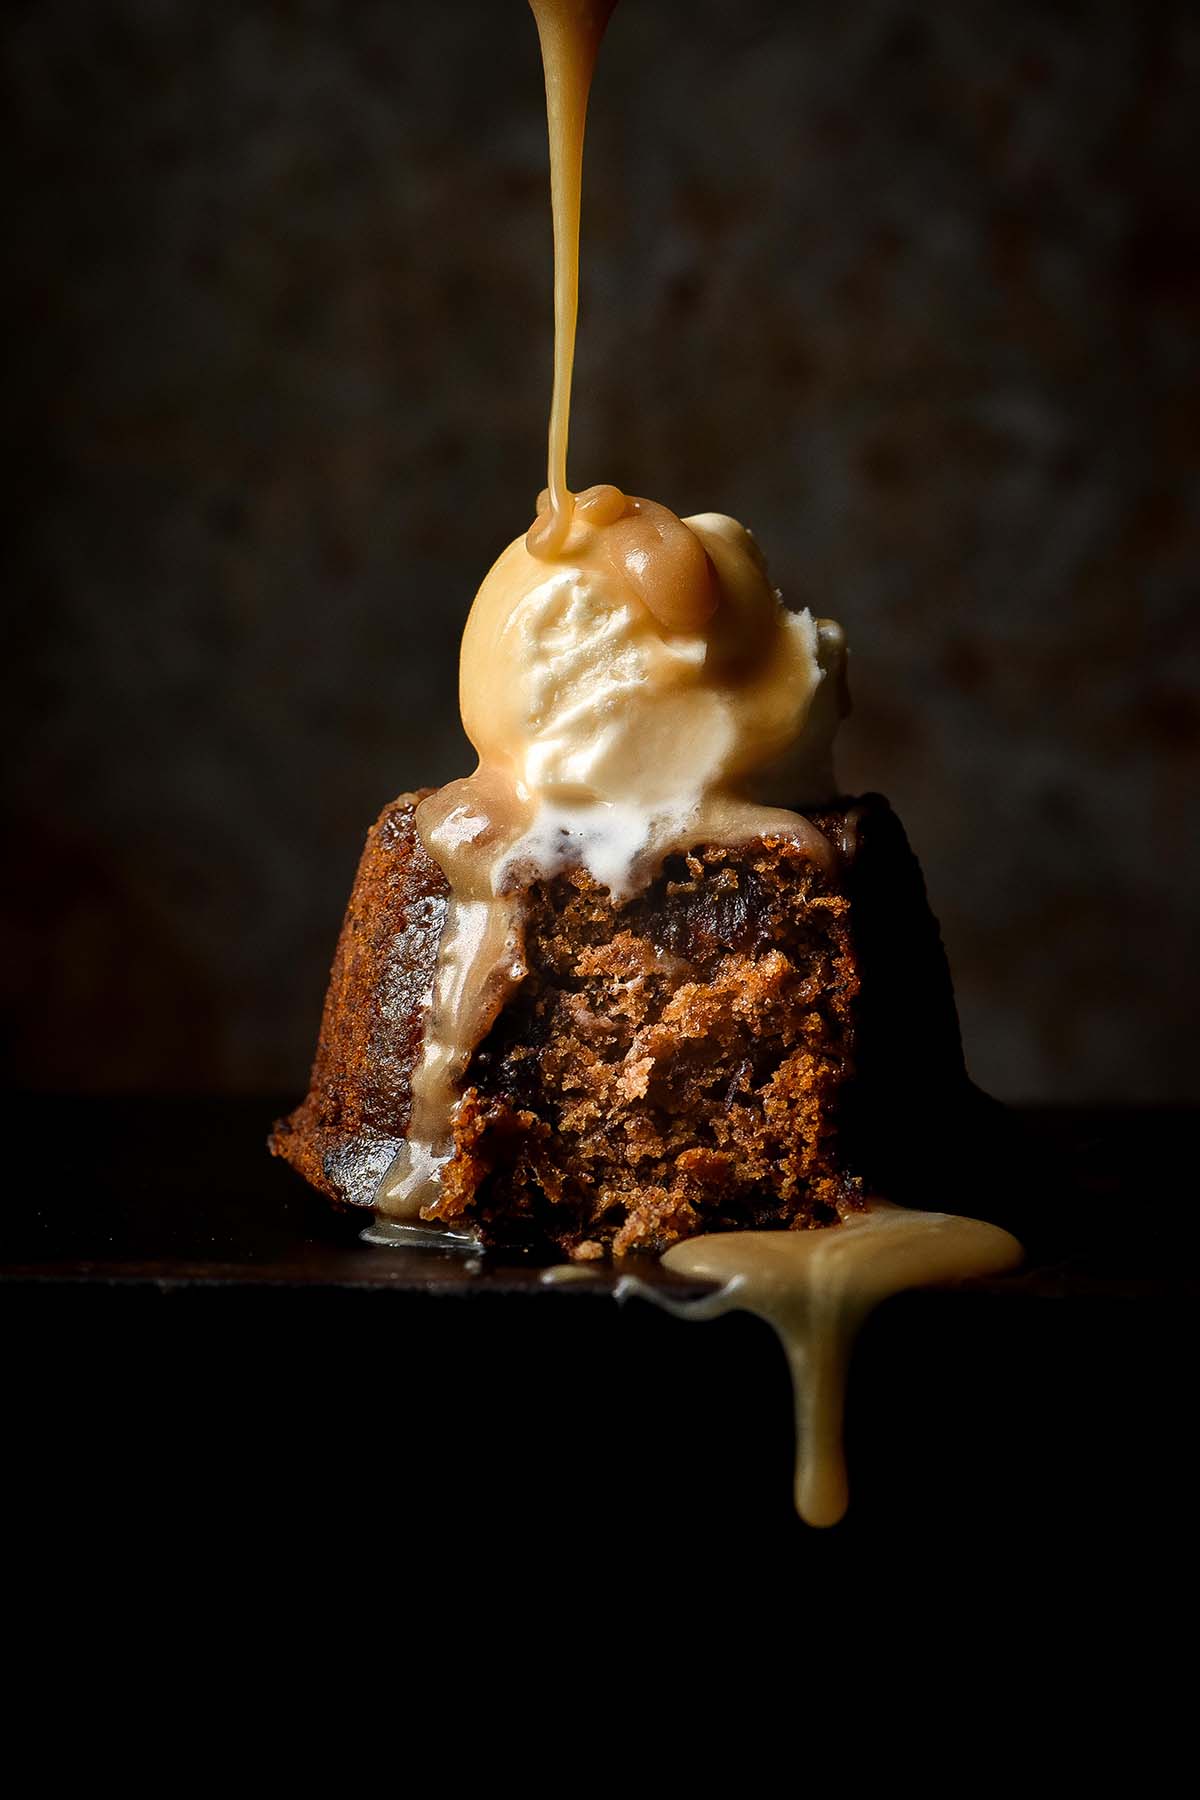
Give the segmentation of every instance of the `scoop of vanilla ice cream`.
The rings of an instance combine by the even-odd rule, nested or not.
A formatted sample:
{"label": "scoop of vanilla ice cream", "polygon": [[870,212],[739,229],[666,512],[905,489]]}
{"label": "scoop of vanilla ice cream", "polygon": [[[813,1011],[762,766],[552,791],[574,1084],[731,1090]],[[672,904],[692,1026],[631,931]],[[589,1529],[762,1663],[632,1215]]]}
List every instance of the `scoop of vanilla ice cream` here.
{"label": "scoop of vanilla ice cream", "polygon": [[481,586],[464,633],[459,689],[464,726],[484,765],[505,769],[525,797],[559,806],[604,805],[687,813],[704,794],[724,791],[773,798],[784,779],[791,806],[828,798],[832,791],[831,744],[840,714],[844,645],[840,628],[783,607],[752,535],[732,518],[710,512],[684,521],[701,542],[716,572],[721,604],[700,633],[665,631],[622,574],[596,553],[596,532],[578,534],[563,559],[550,562],[531,556],[522,537],[506,548]]}

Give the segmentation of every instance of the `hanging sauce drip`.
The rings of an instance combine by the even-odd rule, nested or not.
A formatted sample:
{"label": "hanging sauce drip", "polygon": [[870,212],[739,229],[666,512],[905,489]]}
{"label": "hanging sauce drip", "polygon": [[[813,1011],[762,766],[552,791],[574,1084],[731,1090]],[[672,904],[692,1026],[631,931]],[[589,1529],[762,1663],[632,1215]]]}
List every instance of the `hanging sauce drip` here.
{"label": "hanging sauce drip", "polygon": [[1019,1265],[1024,1254],[1018,1241],[999,1227],[972,1218],[906,1209],[875,1200],[863,1212],[848,1214],[840,1223],[816,1230],[731,1232],[698,1236],[672,1246],[661,1259],[675,1273],[720,1284],[715,1295],[678,1305],[663,1291],[627,1278],[617,1290],[638,1293],[686,1319],[709,1319],[734,1310],[748,1311],[768,1323],[780,1339],[791,1373],[795,1407],[796,1443],[795,1502],[798,1513],[811,1526],[835,1525],[846,1512],[848,1492],[843,1442],[843,1415],[850,1354],[861,1326],[879,1303],[905,1289],[1006,1273]]}

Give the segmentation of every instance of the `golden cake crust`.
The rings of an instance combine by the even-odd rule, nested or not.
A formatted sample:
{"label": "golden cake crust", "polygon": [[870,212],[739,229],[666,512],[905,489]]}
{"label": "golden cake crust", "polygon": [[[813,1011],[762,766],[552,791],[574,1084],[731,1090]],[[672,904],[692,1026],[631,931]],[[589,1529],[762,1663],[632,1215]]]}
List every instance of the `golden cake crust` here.
{"label": "golden cake crust", "polygon": [[370,1206],[378,1182],[396,1154],[410,1121],[412,1071],[421,1050],[424,1014],[432,984],[449,889],[442,871],[426,852],[414,827],[415,807],[430,789],[402,795],[386,807],[368,833],[334,957],[308,1093],[299,1108],[276,1124],[268,1143],[272,1153],[287,1160],[305,1179],[338,1204]]}

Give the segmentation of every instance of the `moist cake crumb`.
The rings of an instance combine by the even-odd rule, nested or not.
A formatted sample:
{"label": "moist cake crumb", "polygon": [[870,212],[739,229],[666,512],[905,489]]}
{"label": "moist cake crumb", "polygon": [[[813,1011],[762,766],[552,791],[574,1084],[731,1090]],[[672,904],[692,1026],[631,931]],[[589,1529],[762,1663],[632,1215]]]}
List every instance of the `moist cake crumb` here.
{"label": "moist cake crumb", "polygon": [[849,900],[824,890],[824,876],[798,845],[784,838],[733,849],[701,846],[668,860],[657,882],[620,908],[584,869],[531,885],[523,900],[526,980],[472,1060],[455,1126],[455,1148],[430,1218],[477,1226],[485,1240],[530,1236],[574,1255],[585,1243],[651,1253],[712,1226],[827,1224],[861,1203],[861,1183],[837,1163],[840,1091],[853,1070],[853,1008],[859,985],[848,933]]}

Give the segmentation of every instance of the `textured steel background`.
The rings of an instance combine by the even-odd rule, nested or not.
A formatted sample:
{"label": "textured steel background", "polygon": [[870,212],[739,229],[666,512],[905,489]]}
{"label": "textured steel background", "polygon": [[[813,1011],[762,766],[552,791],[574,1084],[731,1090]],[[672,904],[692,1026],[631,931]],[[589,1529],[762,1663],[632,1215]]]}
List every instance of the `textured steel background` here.
{"label": "textured steel background", "polygon": [[[248,1088],[302,1083],[341,908],[366,824],[395,791],[466,771],[453,705],[456,640],[475,586],[540,487],[550,350],[549,231],[537,44],[521,0],[453,0],[424,8],[387,1],[44,0],[7,9],[7,401],[15,451],[9,476],[7,782],[18,848],[4,893],[12,1071],[34,1084]],[[1200,1089],[1192,970],[1197,864],[1200,204],[1196,174],[1200,26],[1185,0],[798,5],[779,0],[623,0],[606,46],[593,116],[586,208],[586,275],[572,473],[579,484],[608,478],[685,511],[717,506],[754,525],[781,584],[848,627],[857,705],[841,759],[846,785],[887,790],[920,849],[954,964],[970,1060],[979,1079],[1005,1097],[1180,1098]]]}

